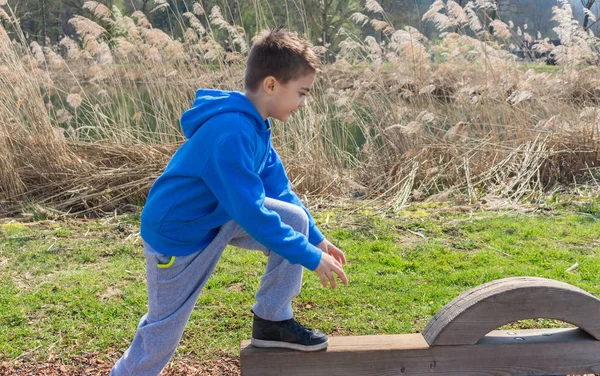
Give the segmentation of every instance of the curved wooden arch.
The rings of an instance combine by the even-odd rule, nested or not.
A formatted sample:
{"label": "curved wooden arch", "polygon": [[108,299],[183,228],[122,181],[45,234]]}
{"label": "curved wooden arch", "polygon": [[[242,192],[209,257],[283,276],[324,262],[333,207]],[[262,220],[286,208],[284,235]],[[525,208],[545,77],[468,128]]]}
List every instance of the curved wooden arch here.
{"label": "curved wooden arch", "polygon": [[575,325],[596,339],[600,341],[600,300],[589,293],[572,285],[550,279],[531,277],[515,277],[492,281],[474,288],[462,294],[441,309],[423,330],[422,335],[430,346],[439,345],[474,345],[489,332],[513,321],[540,318],[557,319]]}

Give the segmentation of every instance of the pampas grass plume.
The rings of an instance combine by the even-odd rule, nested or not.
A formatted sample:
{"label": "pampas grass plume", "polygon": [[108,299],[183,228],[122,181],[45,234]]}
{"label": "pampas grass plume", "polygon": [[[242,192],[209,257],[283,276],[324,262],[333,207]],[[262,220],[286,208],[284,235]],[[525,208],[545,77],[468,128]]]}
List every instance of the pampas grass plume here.
{"label": "pampas grass plume", "polygon": [[82,99],[80,95],[76,93],[72,93],[68,95],[66,100],[69,105],[74,109],[77,109],[82,103]]}
{"label": "pampas grass plume", "polygon": [[384,11],[380,4],[375,0],[367,0],[365,6],[366,9],[372,12],[377,13],[384,14]]}

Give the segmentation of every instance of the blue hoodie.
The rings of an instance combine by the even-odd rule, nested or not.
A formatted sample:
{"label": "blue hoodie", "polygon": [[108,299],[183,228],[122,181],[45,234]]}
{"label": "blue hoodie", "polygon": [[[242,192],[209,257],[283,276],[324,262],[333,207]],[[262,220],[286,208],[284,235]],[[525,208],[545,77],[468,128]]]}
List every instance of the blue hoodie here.
{"label": "blue hoodie", "polygon": [[[233,219],[252,237],[272,251],[287,259],[290,263],[302,265],[311,270],[315,270],[321,259],[321,250],[315,246],[325,239],[316,226],[313,218],[293,191],[280,159],[271,144],[270,120],[263,120],[257,109],[243,93],[202,89],[197,91],[195,101],[191,109],[185,111],[181,119],[181,125],[187,140],[175,153],[163,173],[153,184],[141,216],[141,237],[157,252],[173,256],[185,256],[204,249],[216,236],[220,226]],[[282,222],[278,214],[264,207],[265,196],[294,204],[304,209],[309,219],[309,238]]]}

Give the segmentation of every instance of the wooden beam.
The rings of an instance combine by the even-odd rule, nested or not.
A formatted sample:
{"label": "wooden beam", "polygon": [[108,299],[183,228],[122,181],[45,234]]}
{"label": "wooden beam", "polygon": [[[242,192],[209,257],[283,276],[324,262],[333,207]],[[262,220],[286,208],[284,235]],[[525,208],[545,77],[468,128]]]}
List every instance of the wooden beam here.
{"label": "wooden beam", "polygon": [[556,319],[573,324],[600,341],[600,300],[587,292],[569,284],[549,279],[533,277],[514,277],[494,281],[484,284],[465,292],[441,309],[422,331],[423,336],[430,345],[450,345],[475,344],[489,332],[506,324],[519,320],[541,318]]}
{"label": "wooden beam", "polygon": [[335,375],[352,376],[441,375],[455,376],[474,375],[526,375],[571,374],[600,373],[600,342],[579,329],[546,329],[542,330],[493,331],[475,345],[447,346],[430,346],[421,334],[342,337],[332,337],[327,350],[309,353],[278,349],[261,349],[251,346],[249,341],[242,341],[241,358],[241,376],[330,376]]}
{"label": "wooden beam", "polygon": [[[330,338],[330,346],[322,352],[304,353],[287,350],[254,348],[249,341],[242,342],[241,359],[241,376],[306,376],[333,375],[356,376],[433,375],[461,376],[466,375],[535,375],[600,373],[600,300],[585,291],[563,282],[533,277],[515,277],[490,282],[465,292],[444,307],[428,324],[422,334],[391,335]],[[513,321],[534,318],[548,318],[557,319],[580,326],[574,329],[556,329],[505,331],[492,330]]]}

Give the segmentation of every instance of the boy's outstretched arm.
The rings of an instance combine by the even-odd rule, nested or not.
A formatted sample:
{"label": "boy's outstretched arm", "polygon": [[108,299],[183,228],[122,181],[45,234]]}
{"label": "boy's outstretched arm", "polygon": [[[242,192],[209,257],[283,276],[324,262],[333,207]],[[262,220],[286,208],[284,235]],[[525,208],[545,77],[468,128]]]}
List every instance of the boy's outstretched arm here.
{"label": "boy's outstretched arm", "polygon": [[271,147],[268,158],[263,171],[260,176],[263,181],[266,196],[287,202],[301,207],[306,213],[309,219],[309,242],[316,246],[326,237],[318,230],[314,219],[309,211],[303,204],[297,195],[292,189],[288,178],[281,160],[275,149]]}
{"label": "boy's outstretched arm", "polygon": [[338,248],[326,239],[318,229],[315,222],[310,213],[292,189],[288,178],[280,158],[274,148],[271,147],[270,153],[264,170],[261,176],[267,196],[285,201],[296,205],[302,208],[308,216],[309,220],[309,242],[319,248],[323,253],[320,263],[315,271],[320,277],[324,287],[328,286],[328,279],[333,289],[336,285],[333,273],[338,275],[345,285],[349,282],[341,266],[347,263],[344,253]]}

